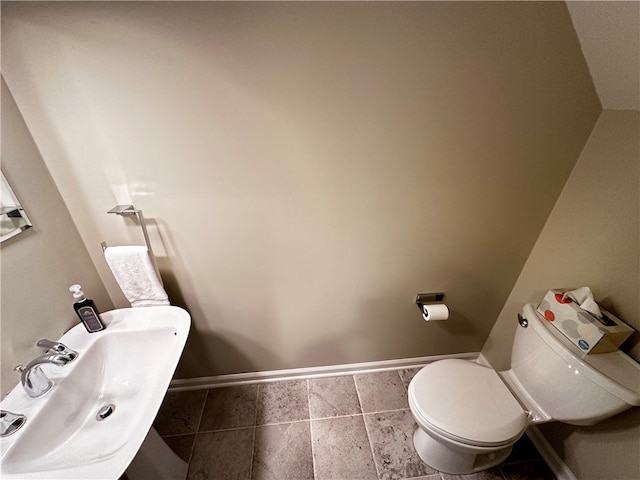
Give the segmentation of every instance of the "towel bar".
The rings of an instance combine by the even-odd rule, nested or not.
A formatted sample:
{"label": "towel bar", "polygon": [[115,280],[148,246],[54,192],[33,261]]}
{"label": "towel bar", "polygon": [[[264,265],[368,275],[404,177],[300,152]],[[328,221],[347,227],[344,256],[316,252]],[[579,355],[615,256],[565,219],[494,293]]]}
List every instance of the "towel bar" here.
{"label": "towel bar", "polygon": [[[106,213],[108,214],[116,214],[120,216],[128,216],[135,215],[138,217],[140,225],[149,254],[151,260],[161,285],[163,283],[151,244],[142,210],[136,208],[132,205],[117,205]],[[103,251],[109,246],[107,244],[104,240],[101,244]]]}

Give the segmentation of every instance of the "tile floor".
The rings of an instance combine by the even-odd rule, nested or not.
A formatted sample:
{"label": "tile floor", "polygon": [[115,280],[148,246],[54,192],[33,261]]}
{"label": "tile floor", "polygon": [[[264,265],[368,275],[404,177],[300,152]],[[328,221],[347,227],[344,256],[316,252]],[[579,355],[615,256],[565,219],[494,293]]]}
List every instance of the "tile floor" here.
{"label": "tile floor", "polygon": [[153,425],[171,448],[189,464],[188,480],[265,479],[355,479],[486,480],[555,480],[554,476],[526,437],[518,442],[514,451],[504,464],[481,473],[462,476],[441,473],[424,464],[413,450],[412,437],[415,424],[408,407],[407,388],[409,382],[418,369],[412,369],[303,380],[298,380],[168,393]]}

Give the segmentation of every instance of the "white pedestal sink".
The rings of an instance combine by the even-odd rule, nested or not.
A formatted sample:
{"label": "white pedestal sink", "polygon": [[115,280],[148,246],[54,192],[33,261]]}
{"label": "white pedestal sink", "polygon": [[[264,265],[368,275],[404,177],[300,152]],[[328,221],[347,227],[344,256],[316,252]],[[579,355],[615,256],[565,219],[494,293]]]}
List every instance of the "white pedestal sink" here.
{"label": "white pedestal sink", "polygon": [[[79,353],[78,358],[65,366],[44,365],[43,370],[54,383],[53,388],[42,397],[30,398],[20,384],[0,404],[1,409],[26,415],[26,424],[17,432],[0,440],[0,475],[1,479],[119,479],[140,448],[158,411],[186,342],[191,320],[187,312],[177,306],[154,307],[120,309],[101,314],[107,328],[103,331],[90,334],[79,324],[67,332],[59,341]],[[97,414],[105,405],[113,405],[113,413],[99,420]]]}

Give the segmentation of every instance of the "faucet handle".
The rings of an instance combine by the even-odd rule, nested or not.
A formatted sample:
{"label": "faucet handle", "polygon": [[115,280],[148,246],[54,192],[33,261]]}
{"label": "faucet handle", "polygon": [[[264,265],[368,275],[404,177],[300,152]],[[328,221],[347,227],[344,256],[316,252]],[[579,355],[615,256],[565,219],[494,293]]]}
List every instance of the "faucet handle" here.
{"label": "faucet handle", "polygon": [[68,357],[70,362],[71,361],[78,357],[78,352],[69,348],[65,345],[59,342],[55,342],[45,339],[40,339],[36,344],[37,346],[49,349]]}
{"label": "faucet handle", "polygon": [[14,433],[23,426],[27,419],[25,415],[19,414],[14,413],[6,410],[0,410],[0,437],[5,437],[10,435]]}
{"label": "faucet handle", "polygon": [[67,348],[63,343],[51,341],[47,339],[39,339],[36,344],[37,346],[46,348],[61,353]]}

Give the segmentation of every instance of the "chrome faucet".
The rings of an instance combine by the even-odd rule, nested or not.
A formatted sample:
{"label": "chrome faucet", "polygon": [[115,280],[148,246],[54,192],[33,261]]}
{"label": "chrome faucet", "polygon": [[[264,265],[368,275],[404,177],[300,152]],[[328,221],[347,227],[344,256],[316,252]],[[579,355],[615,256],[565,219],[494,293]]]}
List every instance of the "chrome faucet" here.
{"label": "chrome faucet", "polygon": [[41,368],[42,364],[52,364],[60,366],[64,366],[75,359],[79,354],[75,351],[70,349],[63,344],[43,339],[37,341],[37,345],[47,348],[56,352],[42,355],[34,359],[25,366],[19,364],[14,370],[21,372],[21,383],[28,395],[33,398],[40,397],[49,391],[53,385],[53,381],[48,378]]}

